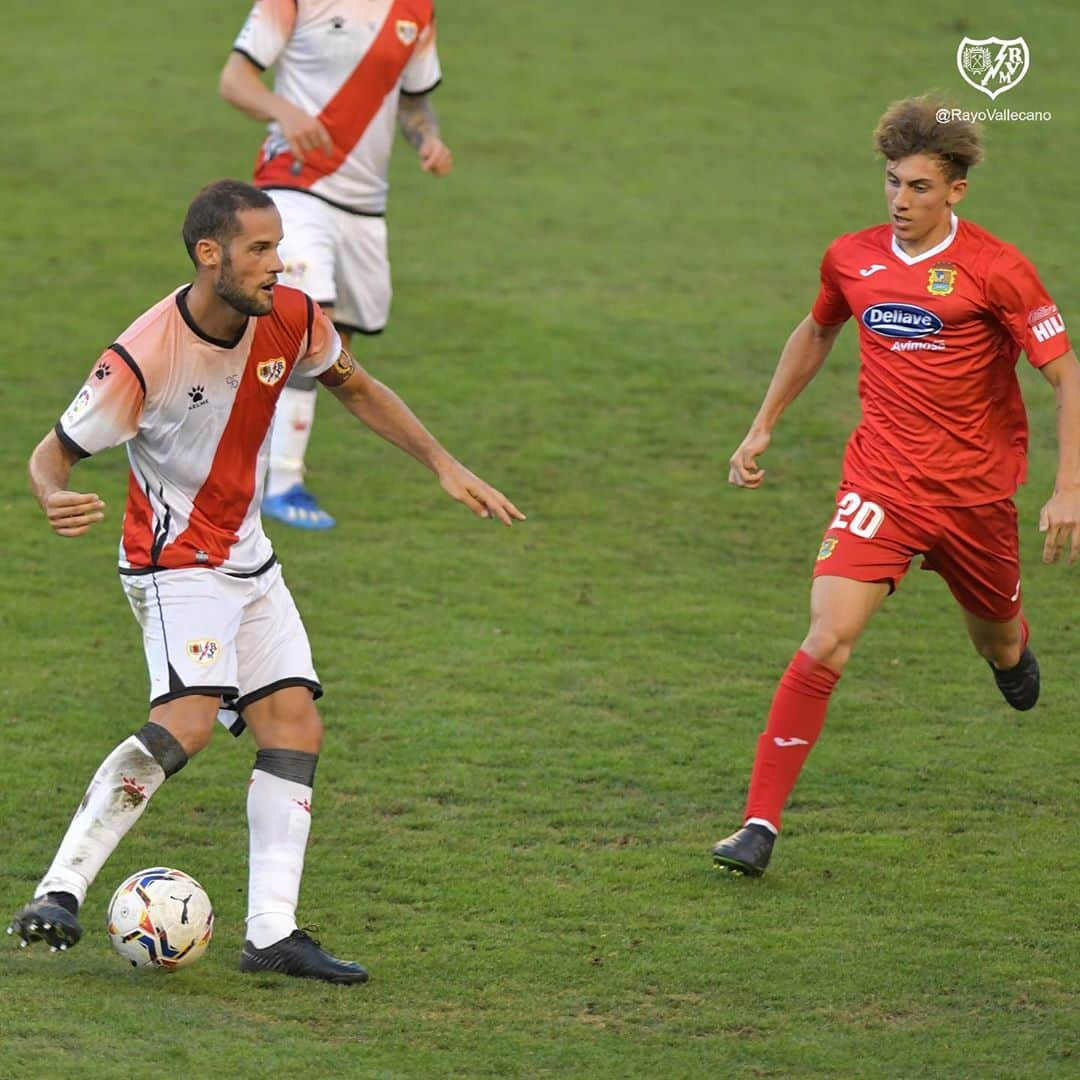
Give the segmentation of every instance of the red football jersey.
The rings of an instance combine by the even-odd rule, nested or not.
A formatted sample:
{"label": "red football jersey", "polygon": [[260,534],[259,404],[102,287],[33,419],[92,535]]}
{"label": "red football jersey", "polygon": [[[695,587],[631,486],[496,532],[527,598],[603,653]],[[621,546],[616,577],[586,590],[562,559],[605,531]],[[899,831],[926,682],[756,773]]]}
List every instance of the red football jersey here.
{"label": "red football jersey", "polygon": [[821,288],[811,314],[820,325],[837,325],[854,315],[859,321],[861,363],[858,386],[863,415],[846,448],[842,478],[856,486],[916,505],[969,507],[1010,497],[1025,477],[1028,425],[1015,368],[1021,350],[1037,368],[1059,357],[1071,348],[1062,318],[1029,261],[1014,247],[954,215],[949,236],[935,248],[912,258],[899,247],[888,224],[839,237],[828,249],[821,264]]}

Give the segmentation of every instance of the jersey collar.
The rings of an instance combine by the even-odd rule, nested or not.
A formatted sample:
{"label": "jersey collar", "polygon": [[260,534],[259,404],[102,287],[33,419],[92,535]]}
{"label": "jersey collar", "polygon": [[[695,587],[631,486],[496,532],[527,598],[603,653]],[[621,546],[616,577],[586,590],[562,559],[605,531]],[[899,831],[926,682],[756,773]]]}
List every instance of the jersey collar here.
{"label": "jersey collar", "polygon": [[192,287],[190,283],[176,292],[176,303],[182,317],[187,326],[197,337],[210,344],[228,350],[234,349],[239,345],[245,334],[250,323],[250,317],[245,320],[234,339],[228,340],[215,338],[205,333],[197,324],[191,314],[187,304],[187,295]]}
{"label": "jersey collar", "polygon": [[927,259],[938,256],[950,246],[956,235],[958,227],[958,219],[955,213],[951,213],[951,225],[949,233],[943,241],[933,248],[916,256],[911,256],[904,252],[897,242],[894,234],[891,239],[891,248],[894,255],[907,266],[915,265]]}

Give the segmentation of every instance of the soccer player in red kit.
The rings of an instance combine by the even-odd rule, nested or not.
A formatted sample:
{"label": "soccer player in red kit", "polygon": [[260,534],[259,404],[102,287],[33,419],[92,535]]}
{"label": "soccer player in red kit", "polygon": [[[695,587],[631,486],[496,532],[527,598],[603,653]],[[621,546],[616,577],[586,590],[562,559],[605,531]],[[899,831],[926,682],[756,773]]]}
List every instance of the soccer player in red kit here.
{"label": "soccer player in red kit", "polygon": [[884,160],[888,224],[841,236],[825,252],[817,301],[788,339],[758,414],[730,461],[730,483],[754,490],[766,474],[757,464],[781,415],[819,370],[845,322],[853,316],[859,324],[861,420],[847,444],[835,512],[822,540],[813,574],[809,631],[780,681],[755,755],[743,827],[712,848],[716,866],[757,877],[767,866],[788,797],[824,723],[828,701],[862,631],[917,556],[941,576],[960,605],[975,649],[988,662],[1001,693],[1015,710],[1033,708],[1039,695],[1039,670],[1022,610],[1015,489],[1025,478],[1028,428],[1015,368],[1021,350],[1053,387],[1057,400],[1059,456],[1055,490],[1040,512],[1040,528],[1046,535],[1043,560],[1053,563],[1071,537],[1071,563],[1080,553],[1080,371],[1061,316],[1029,261],[1015,248],[953,213],[967,189],[967,172],[983,156],[979,129],[968,122],[938,122],[939,103],[921,97],[893,104],[875,129],[876,150]]}
{"label": "soccer player in red kit", "polygon": [[54,951],[74,946],[83,933],[77,914],[96,875],[160,786],[208,744],[217,719],[238,734],[247,726],[257,751],[246,795],[249,836],[248,912],[240,968],[346,984],[366,982],[369,974],[359,964],[334,958],[296,924],[296,910],[311,820],[313,783],[324,730],[314,702],[322,693],[304,626],[286,585],[260,517],[274,408],[292,371],[320,380],[358,420],[432,470],[446,492],[479,515],[509,524],[524,517],[511,502],[450,456],[395,394],[356,365],[327,316],[305,293],[279,284],[282,219],[266,192],[228,179],[206,187],[189,206],[182,233],[196,276],[146,311],[103,353],[72,403],[34,451],[29,466],[31,486],[54,533],[77,538],[103,519],[104,505],[96,494],[68,489],[72,468],[82,458],[124,444],[129,460],[128,494],[119,548],[120,580],[142,631],[150,682],[149,721],[112,750],[97,771],[33,897],[7,928],[24,945],[43,939]]}

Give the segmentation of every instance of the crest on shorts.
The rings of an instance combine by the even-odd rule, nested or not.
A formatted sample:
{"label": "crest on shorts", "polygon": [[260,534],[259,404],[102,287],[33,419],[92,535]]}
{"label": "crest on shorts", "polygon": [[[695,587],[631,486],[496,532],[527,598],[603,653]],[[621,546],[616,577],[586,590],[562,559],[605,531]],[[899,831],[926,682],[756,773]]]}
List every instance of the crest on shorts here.
{"label": "crest on shorts", "polygon": [[194,662],[203,666],[211,666],[217,659],[220,652],[220,643],[214,639],[199,639],[188,641],[186,647],[188,658]]}
{"label": "crest on shorts", "polygon": [[261,361],[257,366],[256,373],[259,381],[268,386],[273,386],[285,375],[286,365],[283,357]]}
{"label": "crest on shorts", "polygon": [[1030,56],[1026,41],[1021,37],[1006,40],[995,37],[983,39],[971,39],[965,36],[957,48],[956,61],[959,72],[968,84],[993,99],[1016,86],[1025,76],[1029,68]]}
{"label": "crest on shorts", "polygon": [[395,28],[398,39],[405,46],[410,46],[416,41],[418,29],[416,22],[409,20],[402,20],[400,19],[396,21]]}
{"label": "crest on shorts", "polygon": [[838,538],[834,537],[825,537],[822,542],[817,557],[816,561],[822,561],[828,559],[833,554],[838,543]]}
{"label": "crest on shorts", "polygon": [[928,275],[927,290],[930,295],[937,296],[949,296],[953,291],[957,275],[957,271],[952,263],[942,263],[932,266],[929,270]]}

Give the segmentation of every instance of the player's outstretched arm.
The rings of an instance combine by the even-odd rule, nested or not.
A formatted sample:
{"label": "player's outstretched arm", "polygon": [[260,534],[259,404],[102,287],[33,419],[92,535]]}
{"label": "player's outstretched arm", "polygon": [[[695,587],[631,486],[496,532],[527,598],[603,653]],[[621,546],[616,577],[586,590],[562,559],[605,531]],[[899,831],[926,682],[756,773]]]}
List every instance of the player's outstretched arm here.
{"label": "player's outstretched arm", "polygon": [[1063,551],[1067,541],[1071,540],[1068,564],[1074,564],[1080,556],[1080,370],[1075,351],[1069,351],[1039,369],[1054,388],[1057,401],[1058,464],[1054,493],[1041,510],[1039,528],[1046,534],[1042,561],[1049,563],[1056,561]]}
{"label": "player's outstretched arm", "polygon": [[35,449],[30,459],[28,468],[31,490],[41,506],[53,530],[59,535],[65,537],[79,536],[104,517],[105,504],[96,493],[83,493],[66,490],[72,467],[79,458],[62,444],[54,431],[50,431]]}
{"label": "player's outstretched arm", "polygon": [[496,518],[508,526],[526,517],[503,494],[476,476],[445,450],[399,397],[391,389],[372,377],[359,366],[347,351],[343,350],[335,364],[318,377],[348,410],[378,435],[402,449],[433,471],[448,494],[465,505],[481,518]]}
{"label": "player's outstretched arm", "polygon": [[416,149],[422,170],[438,177],[446,176],[454,166],[450,149],[442,142],[437,118],[428,94],[402,94],[399,101],[399,125],[405,139]]}
{"label": "player's outstretched arm", "polygon": [[786,409],[810,382],[824,362],[843,325],[822,326],[809,315],[796,326],[785,344],[769,387],[750,429],[729,460],[729,482],[738,487],[757,488],[763,481],[766,472],[758,466],[757,459],[768,447],[773,429]]}

